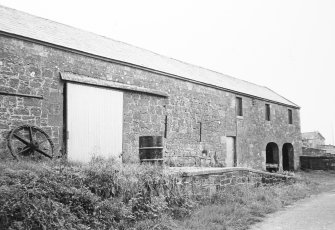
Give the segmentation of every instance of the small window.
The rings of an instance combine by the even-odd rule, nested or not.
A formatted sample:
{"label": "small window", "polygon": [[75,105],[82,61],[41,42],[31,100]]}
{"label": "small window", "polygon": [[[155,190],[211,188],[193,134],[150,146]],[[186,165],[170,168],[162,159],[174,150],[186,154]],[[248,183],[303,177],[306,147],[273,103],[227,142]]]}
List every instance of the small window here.
{"label": "small window", "polygon": [[265,119],[268,121],[270,121],[270,104],[265,104]]}
{"label": "small window", "polygon": [[289,124],[293,124],[293,119],[292,110],[290,109],[288,109],[288,120]]}
{"label": "small window", "polygon": [[242,102],[242,98],[240,97],[236,97],[236,110],[237,116],[243,116],[243,111]]}

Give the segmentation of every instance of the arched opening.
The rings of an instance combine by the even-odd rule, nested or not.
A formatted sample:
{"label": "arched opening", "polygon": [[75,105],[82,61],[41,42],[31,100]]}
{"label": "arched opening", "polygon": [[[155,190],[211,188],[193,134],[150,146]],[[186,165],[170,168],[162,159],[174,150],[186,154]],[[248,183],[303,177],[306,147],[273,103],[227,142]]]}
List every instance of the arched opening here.
{"label": "arched opening", "polygon": [[283,170],[286,171],[293,171],[294,169],[294,149],[292,144],[290,143],[285,143],[283,146],[282,150],[282,154],[283,158],[282,157],[283,163]]}
{"label": "arched opening", "polygon": [[273,142],[271,142],[267,144],[266,149],[266,170],[270,172],[274,172],[278,171],[279,167],[279,149],[277,144]]}

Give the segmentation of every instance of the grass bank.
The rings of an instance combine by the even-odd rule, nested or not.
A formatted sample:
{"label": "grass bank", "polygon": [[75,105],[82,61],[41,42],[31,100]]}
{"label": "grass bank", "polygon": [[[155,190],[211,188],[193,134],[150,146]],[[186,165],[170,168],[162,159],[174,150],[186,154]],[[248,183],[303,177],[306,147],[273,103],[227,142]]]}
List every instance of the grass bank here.
{"label": "grass bank", "polygon": [[120,165],[112,161],[107,161],[96,159],[87,165],[59,162],[40,163],[30,162],[0,162],[0,229],[161,229],[245,229],[251,224],[260,220],[265,215],[306,196],[319,191],[316,183],[307,179],[308,175],[302,175],[297,183],[255,187],[245,185],[230,187],[210,197],[205,196],[195,198],[187,197],[178,189],[175,176],[166,174],[158,168],[150,166],[130,165]]}
{"label": "grass bank", "polygon": [[209,229],[213,230],[234,229],[242,230],[243,229],[247,229],[251,225],[262,220],[265,215],[276,211],[287,205],[291,204],[298,200],[308,196],[319,191],[316,184],[303,180],[301,180],[293,184],[283,184],[268,186],[253,187],[242,185],[229,188],[208,199],[203,200],[199,209],[193,213],[193,215],[178,222],[178,229]]}

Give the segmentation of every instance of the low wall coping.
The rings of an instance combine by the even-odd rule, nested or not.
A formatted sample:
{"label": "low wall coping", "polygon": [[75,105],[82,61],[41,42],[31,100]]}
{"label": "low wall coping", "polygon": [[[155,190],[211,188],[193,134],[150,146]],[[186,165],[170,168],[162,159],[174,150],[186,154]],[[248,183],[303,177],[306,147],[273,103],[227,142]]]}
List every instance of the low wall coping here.
{"label": "low wall coping", "polygon": [[293,176],[289,176],[276,173],[272,173],[254,169],[242,167],[227,167],[223,168],[205,167],[171,167],[167,170],[172,173],[181,174],[182,177],[188,177],[206,175],[217,175],[230,172],[239,171],[247,171],[260,174],[278,177],[287,178],[293,178]]}
{"label": "low wall coping", "polygon": [[334,156],[332,155],[326,155],[328,156],[322,155],[316,155],[312,156],[308,155],[301,155],[300,158],[313,158],[328,159],[335,159],[335,154]]}

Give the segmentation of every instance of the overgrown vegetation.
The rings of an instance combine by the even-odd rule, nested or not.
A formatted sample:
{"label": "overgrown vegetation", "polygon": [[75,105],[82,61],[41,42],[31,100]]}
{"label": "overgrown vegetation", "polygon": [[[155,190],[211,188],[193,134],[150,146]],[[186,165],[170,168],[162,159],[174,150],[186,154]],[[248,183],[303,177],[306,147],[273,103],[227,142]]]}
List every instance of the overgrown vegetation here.
{"label": "overgrown vegetation", "polygon": [[203,197],[191,198],[185,195],[178,188],[175,176],[166,174],[159,168],[153,166],[127,165],[120,165],[112,161],[95,159],[89,165],[71,164],[64,162],[41,163],[29,162],[0,162],[0,229],[244,229],[252,223],[257,221],[265,215],[312,193],[316,189],[315,184],[302,179],[294,184],[285,184],[263,187],[239,186],[231,187],[211,197]]}
{"label": "overgrown vegetation", "polygon": [[232,229],[247,229],[252,224],[260,221],[267,214],[278,210],[283,207],[307,196],[317,191],[316,184],[303,181],[298,181],[297,183],[291,184],[283,184],[267,186],[253,187],[245,185],[235,186],[217,194],[209,199],[203,199],[200,208],[191,217],[179,222],[179,229],[209,229],[213,230]]}
{"label": "overgrown vegetation", "polygon": [[178,192],[173,177],[165,174],[160,169],[150,166],[126,165],[122,166],[112,161],[104,161],[97,159],[85,166],[79,164],[53,163],[13,162],[0,163],[0,223],[1,229],[130,229],[143,220],[151,220],[158,219],[163,215],[182,217],[190,213],[193,206],[191,201]]}

